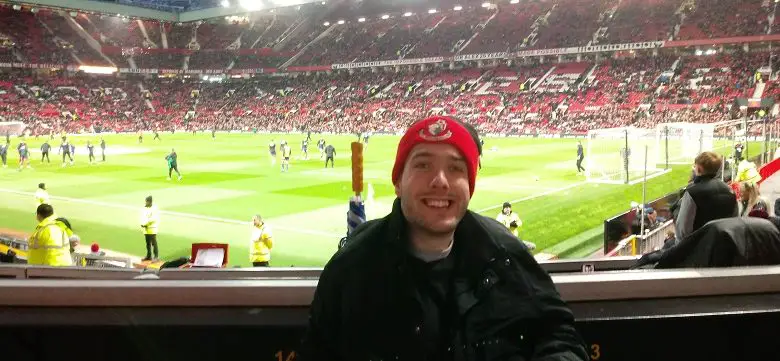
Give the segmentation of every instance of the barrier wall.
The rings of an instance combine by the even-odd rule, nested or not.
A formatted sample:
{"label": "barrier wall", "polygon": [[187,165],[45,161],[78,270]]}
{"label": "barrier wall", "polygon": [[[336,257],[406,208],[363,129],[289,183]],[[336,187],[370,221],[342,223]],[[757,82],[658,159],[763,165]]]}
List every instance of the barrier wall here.
{"label": "barrier wall", "polygon": [[[127,268],[77,267],[61,267],[31,266],[23,264],[0,264],[0,278],[39,279],[123,280],[135,279],[144,275],[165,280],[219,280],[264,279],[282,280],[291,279],[318,279],[323,268],[304,268],[300,267],[292,268],[228,268],[224,269],[202,268],[146,270]],[[611,257],[607,259],[562,260],[539,261],[539,264],[549,273],[573,273],[603,271],[626,270],[636,263],[639,257]]]}
{"label": "barrier wall", "polygon": [[[316,284],[312,279],[286,280],[175,281],[155,280],[5,280],[0,280],[0,336],[3,341],[2,357],[11,360],[62,360],[63,355],[78,355],[78,359],[187,360],[221,359],[296,360],[294,352],[305,329],[309,304]],[[557,287],[574,312],[578,329],[585,339],[593,360],[720,360],[777,359],[780,349],[776,337],[780,332],[780,266],[732,269],[624,271],[552,275]]]}

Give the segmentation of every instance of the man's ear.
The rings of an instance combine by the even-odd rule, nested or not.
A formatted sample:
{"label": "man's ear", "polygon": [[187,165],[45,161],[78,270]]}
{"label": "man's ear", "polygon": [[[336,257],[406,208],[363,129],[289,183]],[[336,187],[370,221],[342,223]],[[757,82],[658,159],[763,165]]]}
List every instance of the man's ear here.
{"label": "man's ear", "polygon": [[400,187],[399,184],[394,184],[395,193],[397,197],[400,197],[401,193]]}

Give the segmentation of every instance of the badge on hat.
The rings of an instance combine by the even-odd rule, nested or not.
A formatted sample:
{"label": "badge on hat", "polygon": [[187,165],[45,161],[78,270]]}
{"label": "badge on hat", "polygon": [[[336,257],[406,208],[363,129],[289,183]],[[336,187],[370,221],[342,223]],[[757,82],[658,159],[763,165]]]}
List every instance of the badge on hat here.
{"label": "badge on hat", "polygon": [[418,132],[418,136],[423,139],[427,141],[442,141],[448,139],[452,136],[452,132],[447,128],[447,124],[446,120],[442,119],[437,119],[426,127],[422,129]]}

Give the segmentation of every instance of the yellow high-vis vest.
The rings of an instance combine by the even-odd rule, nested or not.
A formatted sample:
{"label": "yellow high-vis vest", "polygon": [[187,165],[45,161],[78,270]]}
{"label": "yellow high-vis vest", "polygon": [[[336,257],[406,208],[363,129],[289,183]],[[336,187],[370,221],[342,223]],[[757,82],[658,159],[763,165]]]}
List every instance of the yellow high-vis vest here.
{"label": "yellow high-vis vest", "polygon": [[39,223],[34,232],[28,239],[28,264],[35,265],[58,266],[72,266],[72,261],[70,251],[70,245],[68,233],[62,228],[55,223],[56,215],[52,215]]}
{"label": "yellow high-vis vest", "polygon": [[[510,231],[515,237],[519,237],[519,228],[522,227],[522,222],[519,217],[517,213],[512,212],[508,215],[501,213],[499,213],[496,220],[501,223],[510,230]],[[511,223],[515,221],[518,227],[511,227]]]}
{"label": "yellow high-vis vest", "polygon": [[271,259],[271,250],[273,247],[273,241],[269,225],[268,227],[264,222],[260,227],[252,226],[252,232],[250,250],[250,262],[269,262]]}
{"label": "yellow high-vis vest", "polygon": [[144,234],[154,235],[158,234],[159,218],[159,211],[155,206],[150,207],[144,207],[141,212],[140,219],[140,224],[145,227],[143,228]]}

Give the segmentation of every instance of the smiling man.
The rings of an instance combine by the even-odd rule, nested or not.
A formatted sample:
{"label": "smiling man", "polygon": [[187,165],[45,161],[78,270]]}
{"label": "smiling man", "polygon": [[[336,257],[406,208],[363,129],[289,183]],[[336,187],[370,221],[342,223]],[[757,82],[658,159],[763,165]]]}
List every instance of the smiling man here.
{"label": "smiling man", "polygon": [[309,326],[300,355],[305,360],[583,360],[588,359],[583,343],[573,326],[573,316],[557,292],[551,280],[519,241],[500,223],[467,210],[474,189],[481,150],[476,131],[451,117],[432,117],[413,124],[400,141],[392,174],[397,198],[388,217],[364,223],[354,231],[343,248],[331,259],[321,275],[311,308]]}

